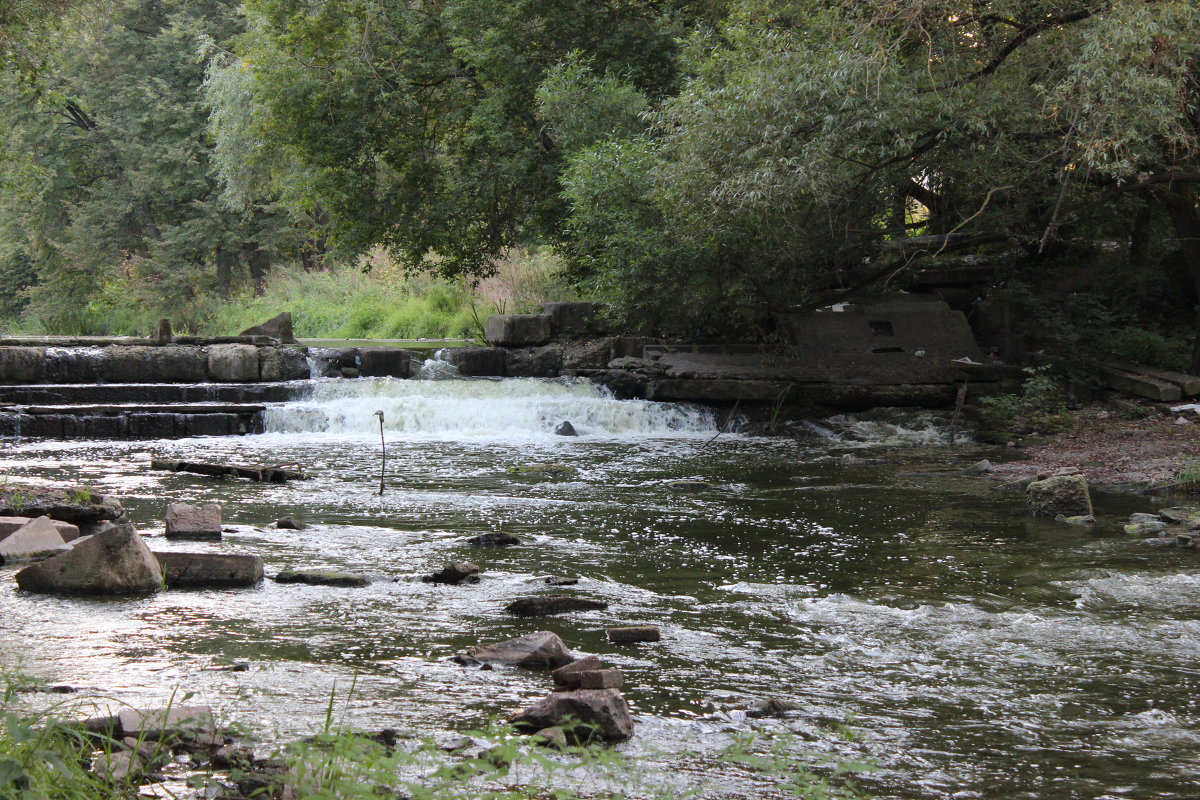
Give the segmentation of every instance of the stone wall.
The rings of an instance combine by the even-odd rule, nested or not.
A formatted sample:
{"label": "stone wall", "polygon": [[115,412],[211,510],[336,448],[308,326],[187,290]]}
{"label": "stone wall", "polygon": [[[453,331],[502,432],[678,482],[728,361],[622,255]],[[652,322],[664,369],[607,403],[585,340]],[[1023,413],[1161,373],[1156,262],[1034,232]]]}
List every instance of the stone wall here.
{"label": "stone wall", "polygon": [[0,346],[0,385],[117,383],[240,383],[305,379],[310,376],[305,348],[292,346],[221,343],[205,345],[173,344],[112,344],[103,346],[13,345]]}

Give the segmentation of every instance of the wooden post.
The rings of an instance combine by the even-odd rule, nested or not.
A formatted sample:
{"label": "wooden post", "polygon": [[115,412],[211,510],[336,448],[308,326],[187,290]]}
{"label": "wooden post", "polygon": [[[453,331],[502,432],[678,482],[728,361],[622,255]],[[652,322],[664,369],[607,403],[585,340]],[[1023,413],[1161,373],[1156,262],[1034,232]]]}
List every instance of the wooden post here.
{"label": "wooden post", "polygon": [[379,416],[381,445],[381,465],[379,495],[383,496],[385,485],[384,480],[386,465],[386,449],[384,435],[384,412],[378,409],[373,416]]}

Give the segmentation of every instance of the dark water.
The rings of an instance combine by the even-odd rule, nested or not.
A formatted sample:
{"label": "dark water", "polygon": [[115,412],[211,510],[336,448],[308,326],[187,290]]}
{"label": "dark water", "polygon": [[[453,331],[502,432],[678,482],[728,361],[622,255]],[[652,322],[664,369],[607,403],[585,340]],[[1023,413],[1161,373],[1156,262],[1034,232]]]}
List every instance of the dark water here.
{"label": "dark water", "polygon": [[[119,495],[154,548],[258,553],[271,574],[285,568],[338,568],[373,576],[365,590],[265,583],[252,590],[174,591],[136,600],[86,600],[22,595],[7,568],[0,573],[0,658],[5,666],[144,706],[189,691],[224,718],[285,740],[320,726],[332,697],[340,721],[359,728],[397,727],[428,732],[463,730],[520,707],[548,690],[544,673],[466,670],[445,660],[461,647],[546,628],[580,652],[596,653],[623,669],[639,732],[623,749],[670,772],[711,771],[705,759],[738,731],[792,731],[798,751],[841,759],[871,759],[878,768],[859,783],[883,798],[1190,798],[1200,795],[1196,692],[1200,684],[1200,577],[1193,553],[1144,549],[1120,533],[1119,519],[1148,501],[1101,498],[1095,531],[1027,520],[1021,496],[995,491],[982,480],[905,474],[962,468],[990,452],[968,445],[944,446],[946,435],[929,417],[842,419],[828,425],[849,439],[795,442],[719,435],[705,413],[613,401],[584,386],[521,381],[378,381],[325,385],[311,402],[277,410],[266,436],[124,443],[11,443],[0,449],[0,469],[12,478],[88,483]],[[284,487],[149,471],[150,457],[304,465],[316,478]],[[508,617],[501,608],[515,597],[548,590],[539,580],[549,574],[581,578],[571,592],[608,601],[609,610],[529,621]],[[165,504],[220,500],[232,532],[218,545],[168,542],[159,536]],[[476,561],[485,571],[478,586],[430,586],[417,578],[457,559]],[[796,701],[805,709],[789,720],[749,721],[740,709],[763,696]],[[637,646],[608,645],[604,626],[660,624],[663,642]],[[506,475],[506,467],[547,461],[577,468],[569,478],[544,480]],[[472,549],[464,537],[497,529],[519,535],[525,544],[507,549]],[[388,416],[388,489],[378,495],[378,407]],[[275,530],[269,523],[288,514],[313,525],[306,531]],[[567,418],[585,435],[573,440],[546,433]],[[248,673],[215,669],[232,660],[252,663]],[[677,488],[677,479],[710,482],[710,488]]]}

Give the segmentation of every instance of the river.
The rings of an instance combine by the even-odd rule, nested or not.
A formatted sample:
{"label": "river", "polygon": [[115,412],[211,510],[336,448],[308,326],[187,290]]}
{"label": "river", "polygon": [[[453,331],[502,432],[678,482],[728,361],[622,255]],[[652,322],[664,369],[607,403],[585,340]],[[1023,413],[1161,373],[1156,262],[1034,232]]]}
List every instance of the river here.
{"label": "river", "polygon": [[[311,398],[271,408],[263,436],[137,442],[10,442],[0,446],[0,469],[15,480],[86,483],[120,497],[154,548],[258,553],[271,575],[283,568],[337,568],[367,574],[374,582],[360,589],[264,584],[251,590],[170,591],[141,599],[95,600],[24,595],[15,590],[12,567],[0,570],[0,665],[139,705],[164,702],[179,690],[213,706],[221,717],[283,742],[320,726],[332,697],[340,722],[362,728],[392,727],[441,734],[468,729],[540,698],[550,685],[543,673],[465,669],[446,660],[461,647],[543,629],[557,632],[577,652],[596,653],[623,670],[638,733],[622,750],[671,774],[717,772],[705,760],[739,731],[791,732],[797,753],[875,764],[858,783],[883,798],[1194,798],[1199,789],[1200,581],[1194,553],[1143,549],[1119,531],[1123,516],[1152,507],[1144,498],[1099,497],[1094,531],[1028,519],[1022,497],[952,473],[997,450],[961,443],[948,447],[944,424],[932,414],[869,414],[825,420],[803,441],[716,434],[723,417],[699,409],[614,400],[589,384],[564,380],[314,381]],[[150,458],[302,465],[314,478],[282,487],[150,471]],[[501,608],[516,597],[544,591],[547,574],[581,579],[569,592],[608,601],[609,610],[530,620],[512,619]],[[221,502],[231,532],[217,545],[165,541],[161,519],[168,501]],[[482,582],[454,587],[424,584],[418,577],[459,559],[481,564]],[[660,644],[607,645],[603,627],[642,623],[662,626]],[[746,701],[767,696],[797,702],[802,710],[784,719],[746,719]],[[501,529],[525,540],[513,548],[469,547],[465,537]],[[507,468],[541,462],[572,466],[574,474],[549,478],[508,474]],[[385,411],[388,464],[385,493],[378,496],[380,444],[376,409]],[[276,530],[271,522],[288,515],[312,525],[307,531]],[[549,432],[565,419],[583,435],[568,439]],[[219,669],[233,660],[251,664],[246,672]]]}

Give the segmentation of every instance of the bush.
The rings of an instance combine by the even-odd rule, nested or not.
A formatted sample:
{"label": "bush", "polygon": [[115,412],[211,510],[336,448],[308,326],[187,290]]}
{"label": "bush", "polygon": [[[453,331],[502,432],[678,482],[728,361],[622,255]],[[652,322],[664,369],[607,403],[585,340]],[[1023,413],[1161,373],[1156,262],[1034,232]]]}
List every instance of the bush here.
{"label": "bush", "polygon": [[1027,377],[1023,382],[1020,394],[1011,394],[980,398],[979,403],[980,417],[984,427],[994,430],[1016,433],[1057,433],[1071,426],[1071,419],[1067,414],[1066,395],[1060,383],[1048,374],[1049,367],[1026,368]]}

